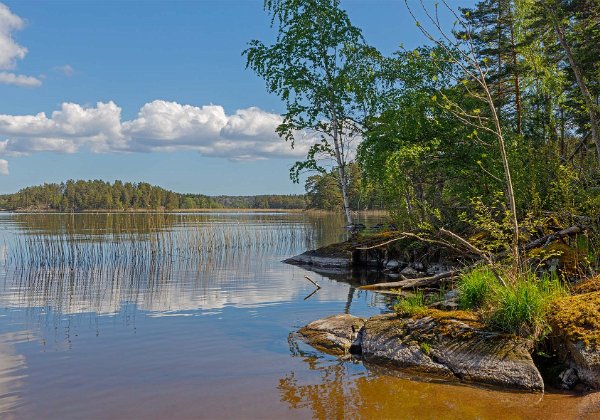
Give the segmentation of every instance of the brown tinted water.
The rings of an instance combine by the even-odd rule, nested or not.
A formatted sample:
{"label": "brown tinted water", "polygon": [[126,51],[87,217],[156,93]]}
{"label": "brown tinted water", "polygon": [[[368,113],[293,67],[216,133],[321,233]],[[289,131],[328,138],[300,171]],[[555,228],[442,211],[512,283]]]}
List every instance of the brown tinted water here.
{"label": "brown tinted water", "polygon": [[[357,276],[323,276],[281,262],[284,258],[314,247],[343,239],[343,220],[338,217],[290,214],[74,215],[19,215],[0,213],[0,418],[312,418],[592,418],[600,416],[600,393],[581,396],[555,393],[537,394],[517,393],[423,380],[324,355],[288,337],[291,332],[317,318],[346,311],[365,317],[386,311],[391,303],[381,296],[355,289]],[[303,276],[313,277],[323,288],[305,300],[314,288]]]}

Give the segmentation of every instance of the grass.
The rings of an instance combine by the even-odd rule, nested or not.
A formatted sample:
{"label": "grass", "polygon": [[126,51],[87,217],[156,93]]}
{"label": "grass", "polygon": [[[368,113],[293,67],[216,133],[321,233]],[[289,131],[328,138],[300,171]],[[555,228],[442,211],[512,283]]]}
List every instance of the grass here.
{"label": "grass", "polygon": [[461,309],[475,309],[482,308],[492,296],[494,285],[498,282],[491,270],[487,267],[479,267],[461,275],[457,285],[459,293],[459,305]]}
{"label": "grass", "polygon": [[[462,275],[458,281],[457,288],[459,292],[459,305],[461,309],[470,310],[477,310],[486,324],[493,329],[530,337],[539,337],[548,330],[550,313],[555,302],[567,295],[567,291],[556,276],[545,275],[540,278],[531,273],[524,273],[504,287],[499,284],[490,268],[486,267],[478,267]],[[508,278],[506,274],[502,277]]]}
{"label": "grass", "polygon": [[417,291],[415,294],[405,297],[398,302],[394,307],[395,311],[402,315],[412,316],[422,314],[427,310],[426,301],[424,295],[422,291]]}
{"label": "grass", "polygon": [[494,286],[493,291],[489,299],[489,308],[484,315],[487,324],[495,329],[524,336],[538,337],[548,330],[548,316],[554,301],[566,295],[566,291],[557,277],[544,276],[540,279],[531,273],[518,278],[511,284],[506,287]]}

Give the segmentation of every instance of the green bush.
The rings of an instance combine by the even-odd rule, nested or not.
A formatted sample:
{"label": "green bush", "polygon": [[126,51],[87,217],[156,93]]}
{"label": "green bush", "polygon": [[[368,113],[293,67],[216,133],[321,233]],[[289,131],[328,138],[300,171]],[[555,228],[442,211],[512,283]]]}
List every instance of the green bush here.
{"label": "green bush", "polygon": [[491,327],[507,332],[515,333],[525,336],[539,336],[547,326],[546,319],[551,302],[555,299],[565,294],[565,290],[558,279],[546,276],[540,279],[533,275],[527,275],[518,279],[512,284],[505,287],[495,287],[491,304],[491,309],[487,316],[487,320]]}
{"label": "green bush", "polygon": [[492,297],[495,285],[497,287],[497,281],[491,269],[487,267],[480,267],[463,274],[459,278],[457,286],[459,293],[459,306],[463,309],[473,309],[482,308]]}

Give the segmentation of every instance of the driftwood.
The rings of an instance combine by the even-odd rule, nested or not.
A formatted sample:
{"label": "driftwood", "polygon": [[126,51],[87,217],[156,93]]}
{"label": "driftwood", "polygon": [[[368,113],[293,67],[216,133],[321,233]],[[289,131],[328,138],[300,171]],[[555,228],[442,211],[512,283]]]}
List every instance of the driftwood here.
{"label": "driftwood", "polygon": [[382,283],[362,286],[358,288],[364,290],[395,289],[410,289],[425,286],[431,286],[442,282],[442,280],[451,280],[457,277],[457,276],[461,270],[454,270],[452,271],[440,273],[434,276],[403,280],[402,281]]}
{"label": "driftwood", "polygon": [[564,237],[575,235],[579,233],[583,232],[582,228],[576,226],[572,226],[563,230],[547,235],[546,235],[527,244],[524,247],[525,250],[528,250],[540,247],[545,247],[550,243],[554,241],[558,240]]}

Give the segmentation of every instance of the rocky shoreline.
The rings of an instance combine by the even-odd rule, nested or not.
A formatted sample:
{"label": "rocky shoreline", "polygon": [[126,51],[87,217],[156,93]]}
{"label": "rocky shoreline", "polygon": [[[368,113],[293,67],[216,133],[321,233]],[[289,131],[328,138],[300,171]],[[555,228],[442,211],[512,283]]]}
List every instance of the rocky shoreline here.
{"label": "rocky shoreline", "polygon": [[[343,357],[351,355],[360,359],[366,364],[449,380],[542,393],[547,386],[580,392],[600,390],[600,285],[600,276],[592,285],[560,301],[551,320],[552,332],[538,342],[515,335],[492,330],[482,323],[475,312],[456,310],[454,289],[447,293],[447,300],[430,307],[424,313],[410,316],[391,313],[365,319],[346,314],[335,315],[309,323],[298,331],[298,336],[317,350]],[[307,252],[284,261],[318,271],[335,269],[340,271],[358,267],[378,269],[393,279],[400,277],[405,281],[421,275],[438,275],[449,267],[445,264],[409,263],[390,257],[388,250],[365,251],[356,249],[356,244],[350,241]]]}

